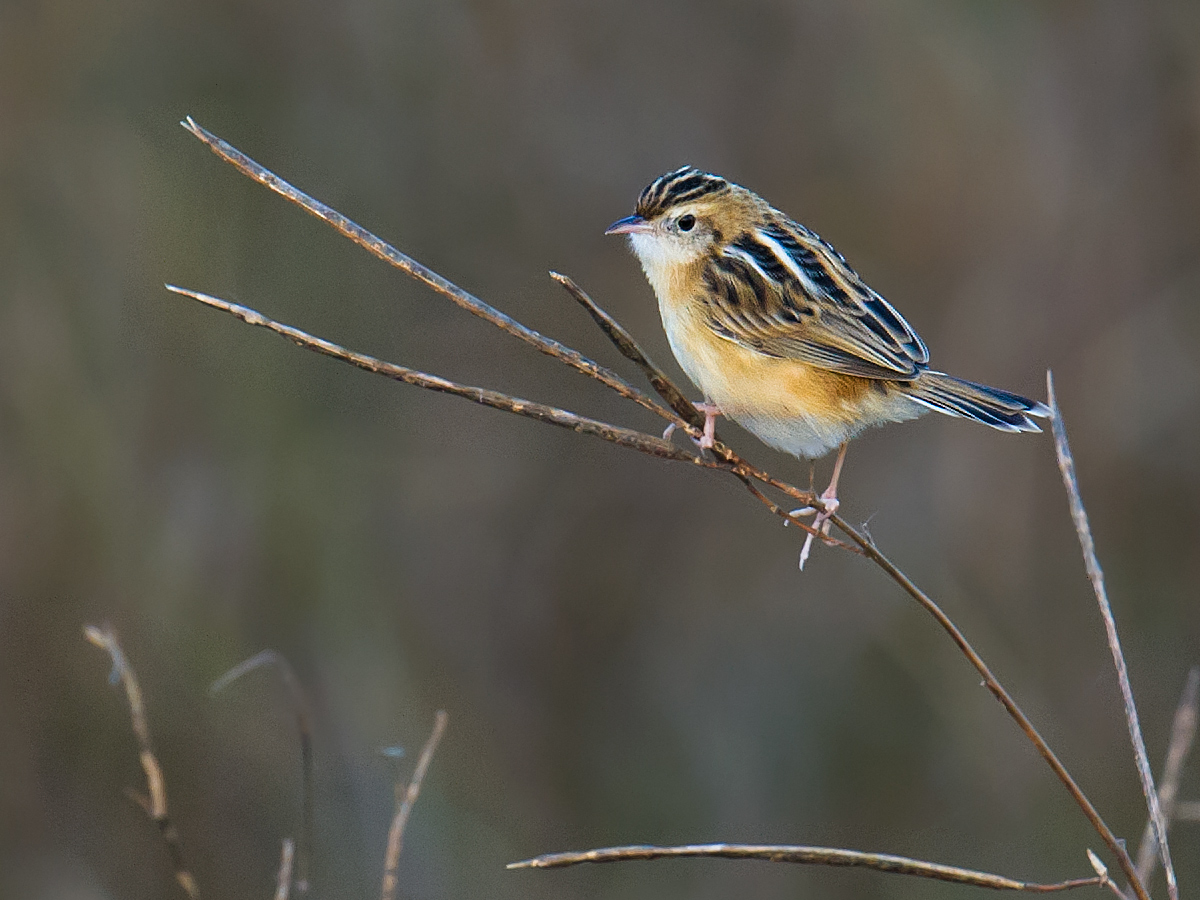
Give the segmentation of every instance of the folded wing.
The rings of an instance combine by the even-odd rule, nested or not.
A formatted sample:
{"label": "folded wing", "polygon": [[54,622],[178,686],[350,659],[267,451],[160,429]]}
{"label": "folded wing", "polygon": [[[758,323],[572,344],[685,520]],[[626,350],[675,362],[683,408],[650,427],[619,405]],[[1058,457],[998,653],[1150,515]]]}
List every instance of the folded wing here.
{"label": "folded wing", "polygon": [[904,381],[915,380],[928,364],[928,351],[918,334],[886,300],[868,287],[831,246],[813,233],[780,215],[780,221],[742,234],[715,253],[706,271],[709,323],[717,334],[766,355],[799,360],[831,371],[863,377]]}

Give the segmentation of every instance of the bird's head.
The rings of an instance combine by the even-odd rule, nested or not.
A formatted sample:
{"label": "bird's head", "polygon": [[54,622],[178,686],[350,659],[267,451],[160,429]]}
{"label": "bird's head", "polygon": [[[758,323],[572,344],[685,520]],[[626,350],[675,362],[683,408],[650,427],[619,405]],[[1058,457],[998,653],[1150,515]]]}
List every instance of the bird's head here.
{"label": "bird's head", "polygon": [[661,176],[645,188],[639,197],[634,214],[611,224],[605,234],[628,234],[633,249],[649,275],[663,274],[676,267],[689,265],[743,231],[763,203],[754,194],[718,176],[686,166]]}

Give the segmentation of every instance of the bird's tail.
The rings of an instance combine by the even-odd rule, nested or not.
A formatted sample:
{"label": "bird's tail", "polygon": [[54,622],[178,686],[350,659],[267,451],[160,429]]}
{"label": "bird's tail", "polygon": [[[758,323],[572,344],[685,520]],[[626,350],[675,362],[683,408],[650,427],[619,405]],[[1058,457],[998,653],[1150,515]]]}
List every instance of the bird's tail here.
{"label": "bird's tail", "polygon": [[940,372],[924,371],[914,380],[903,385],[900,389],[914,401],[944,414],[972,419],[1000,430],[1014,432],[1040,432],[1041,430],[1029,417],[1045,418],[1050,416],[1050,409],[1045,405],[1010,392],[960,379]]}

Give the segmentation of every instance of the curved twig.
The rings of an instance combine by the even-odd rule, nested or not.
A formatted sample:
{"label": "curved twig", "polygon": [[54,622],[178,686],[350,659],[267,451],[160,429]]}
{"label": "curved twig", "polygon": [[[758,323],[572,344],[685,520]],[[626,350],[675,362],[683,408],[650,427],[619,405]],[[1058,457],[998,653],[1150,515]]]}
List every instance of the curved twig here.
{"label": "curved twig", "polygon": [[682,419],[686,420],[698,433],[704,428],[704,418],[686,396],[645,353],[625,328],[604,310],[568,276],[551,270],[550,276],[564,288],[589,314],[622,354],[640,368],[654,389]]}
{"label": "curved twig", "polygon": [[162,769],[153,748],[141,690],[133,670],[123,652],[115,634],[109,627],[86,626],[83,633],[89,642],[109,653],[113,667],[111,679],[114,683],[119,681],[123,687],[130,710],[132,726],[139,748],[139,759],[147,780],[147,796],[131,794],[158,829],[168,850],[176,881],[187,895],[194,900],[199,897],[198,884],[186,865],[178,832],[168,814],[166,790]]}
{"label": "curved twig", "polygon": [[[215,696],[244,675],[257,668],[270,665],[277,669],[290,696],[300,742],[302,775],[300,837],[298,844],[288,839],[285,845],[293,848],[287,851],[289,887],[294,883],[296,894],[306,894],[310,885],[310,865],[314,842],[313,832],[314,772],[312,742],[311,712],[302,686],[291,665],[283,655],[268,648],[235,666],[213,682],[209,688],[210,695]],[[292,878],[292,852],[295,857],[295,878]]]}
{"label": "curved twig", "polygon": [[413,774],[407,786],[402,790],[396,785],[396,809],[389,832],[381,894],[382,900],[393,900],[396,894],[398,865],[403,843],[403,838],[408,819],[417,800],[425,777],[448,722],[448,714],[440,709],[436,714],[434,727],[421,752]]}
{"label": "curved twig", "polygon": [[587,863],[599,863],[670,858],[726,858],[845,867],[860,867],[888,873],[908,875],[1001,890],[1047,893],[1105,884],[1103,875],[1048,884],[1019,881],[1002,876],[899,856],[826,847],[728,844],[720,843],[666,847],[639,845],[604,848],[586,851],[548,854],[507,865],[509,869],[532,868],[558,868]]}

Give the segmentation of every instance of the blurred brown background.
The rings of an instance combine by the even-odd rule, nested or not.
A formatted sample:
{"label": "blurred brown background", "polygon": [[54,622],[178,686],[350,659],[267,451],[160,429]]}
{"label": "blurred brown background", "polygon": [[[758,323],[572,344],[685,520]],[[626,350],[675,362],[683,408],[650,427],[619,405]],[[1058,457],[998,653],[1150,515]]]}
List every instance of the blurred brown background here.
{"label": "blurred brown background", "polygon": [[[307,684],[317,716],[317,897],[366,898],[377,892],[395,768],[376,751],[400,743],[412,759],[440,706],[452,721],[410,828],[400,879],[404,898],[967,897],[973,890],[861,872],[703,861],[506,873],[504,863],[545,851],[631,842],[753,841],[828,844],[903,853],[1045,881],[1089,874],[1083,848],[1101,846],[1069,798],[933,623],[866,561],[821,548],[803,577],[795,570],[800,536],[766,515],[735,483],[354,371],[163,291],[165,280],[213,292],[369,353],[649,429],[662,424],[423,290],[221,163],[176,124],[185,114],[524,322],[617,366],[621,361],[545,271],[568,271],[668,362],[651,292],[622,242],[600,234],[662,170],[693,162],[750,186],[830,240],[925,336],[938,368],[1040,397],[1053,367],[1157,769],[1186,668],[1200,659],[1200,311],[1200,6],[1192,2],[550,2],[3,0],[0,20],[0,895],[22,897],[178,897],[158,835],[121,790],[142,784],[122,695],[107,685],[108,660],[81,639],[82,623],[111,621],[140,673],[184,846],[208,897],[269,897],[281,837],[295,829],[298,753],[283,692],[262,672],[209,700],[208,681],[264,646],[284,652]],[[864,436],[850,450],[842,509],[944,604],[1024,704],[1118,832],[1135,843],[1145,819],[1108,656],[1046,436],[1014,437],[934,415]],[[802,483],[809,469],[727,424],[723,434],[755,461]],[[1200,824],[1173,832],[1184,893],[1200,891]],[[1200,797],[1196,761],[1183,794]]]}

